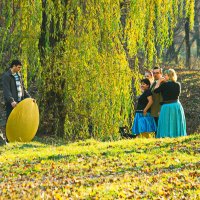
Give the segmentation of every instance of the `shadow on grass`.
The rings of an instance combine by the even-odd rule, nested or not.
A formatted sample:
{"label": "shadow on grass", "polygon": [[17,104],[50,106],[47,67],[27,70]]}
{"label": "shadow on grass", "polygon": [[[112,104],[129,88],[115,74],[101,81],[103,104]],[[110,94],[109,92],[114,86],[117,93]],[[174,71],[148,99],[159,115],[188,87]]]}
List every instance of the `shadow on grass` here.
{"label": "shadow on grass", "polygon": [[44,159],[49,160],[57,161],[65,159],[69,161],[70,160],[75,156],[70,155],[66,155],[58,154],[57,155],[53,155],[49,156],[46,158]]}
{"label": "shadow on grass", "polygon": [[19,147],[19,149],[23,149],[34,148],[39,148],[42,146],[38,145],[29,143],[27,143],[23,144],[23,145]]}
{"label": "shadow on grass", "polygon": [[60,146],[69,144],[70,142],[62,138],[54,136],[35,136],[33,142],[37,142],[47,145],[56,146]]}
{"label": "shadow on grass", "polygon": [[[91,144],[89,143],[94,143],[94,141],[103,142],[107,142],[107,140],[97,139],[91,138],[83,139],[79,138],[78,140],[72,141],[68,140],[64,138],[53,135],[44,135],[40,133],[38,133],[35,137],[33,141],[39,142],[46,145],[50,145],[57,146],[66,145],[72,143],[77,143],[77,145],[84,146],[88,146]],[[119,127],[119,139],[121,136],[121,139],[134,139],[136,136],[130,133],[129,132],[128,127]],[[89,141],[88,143],[88,140],[93,140],[93,142]]]}

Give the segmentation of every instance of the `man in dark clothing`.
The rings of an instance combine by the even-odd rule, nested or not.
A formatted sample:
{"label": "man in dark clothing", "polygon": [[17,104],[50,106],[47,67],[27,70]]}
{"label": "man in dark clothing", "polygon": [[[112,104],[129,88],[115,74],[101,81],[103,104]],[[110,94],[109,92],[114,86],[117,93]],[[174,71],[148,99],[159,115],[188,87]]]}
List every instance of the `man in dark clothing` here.
{"label": "man in dark clothing", "polygon": [[26,91],[20,72],[22,65],[20,61],[18,60],[13,60],[12,62],[9,70],[3,74],[2,80],[4,99],[5,99],[6,111],[6,118],[8,119],[9,116],[11,112],[17,105],[17,103],[18,103],[24,99],[30,97],[29,93]]}
{"label": "man in dark clothing", "polygon": [[151,86],[150,89],[152,93],[153,103],[151,107],[151,116],[153,116],[157,126],[158,126],[158,122],[159,114],[161,106],[160,104],[162,101],[162,96],[159,92],[158,94],[154,92],[154,89],[157,82],[162,76],[162,69],[159,67],[154,67],[153,70],[154,82]]}
{"label": "man in dark clothing", "polygon": [[[3,91],[6,109],[6,122],[12,110],[16,107],[19,102],[26,98],[29,98],[30,96],[28,92],[26,91],[20,72],[22,65],[20,61],[18,60],[13,60],[8,71],[3,74],[2,79]],[[6,141],[8,142],[7,138]],[[7,137],[5,136],[4,136],[5,138]]]}

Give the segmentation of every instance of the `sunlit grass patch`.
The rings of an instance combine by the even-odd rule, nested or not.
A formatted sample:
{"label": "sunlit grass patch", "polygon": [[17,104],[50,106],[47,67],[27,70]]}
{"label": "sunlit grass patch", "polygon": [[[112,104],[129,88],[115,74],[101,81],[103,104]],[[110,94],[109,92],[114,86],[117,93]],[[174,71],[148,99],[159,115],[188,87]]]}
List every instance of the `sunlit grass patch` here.
{"label": "sunlit grass patch", "polygon": [[125,199],[129,198],[136,199],[163,199],[179,199],[183,198],[188,199],[199,199],[200,172],[199,153],[200,134],[190,136],[172,139],[168,138],[162,139],[156,139],[152,138],[148,139],[141,138],[126,140],[122,140],[115,142],[100,142],[93,139],[69,144],[65,142],[54,144],[43,141],[37,141],[29,143],[11,143],[0,148],[0,199],[64,199],[68,198],[75,199]]}

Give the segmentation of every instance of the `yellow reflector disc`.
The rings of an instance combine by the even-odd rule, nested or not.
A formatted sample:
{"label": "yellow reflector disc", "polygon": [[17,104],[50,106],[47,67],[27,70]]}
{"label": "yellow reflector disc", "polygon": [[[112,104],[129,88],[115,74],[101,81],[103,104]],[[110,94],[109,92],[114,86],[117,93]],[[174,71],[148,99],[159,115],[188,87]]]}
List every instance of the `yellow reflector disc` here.
{"label": "yellow reflector disc", "polygon": [[12,111],[7,121],[6,128],[6,135],[9,142],[16,142],[14,141],[23,142],[27,142],[31,141],[34,137],[37,131],[39,124],[39,110],[36,102],[35,101],[34,103],[32,98],[27,98],[25,99],[19,103],[17,105]]}

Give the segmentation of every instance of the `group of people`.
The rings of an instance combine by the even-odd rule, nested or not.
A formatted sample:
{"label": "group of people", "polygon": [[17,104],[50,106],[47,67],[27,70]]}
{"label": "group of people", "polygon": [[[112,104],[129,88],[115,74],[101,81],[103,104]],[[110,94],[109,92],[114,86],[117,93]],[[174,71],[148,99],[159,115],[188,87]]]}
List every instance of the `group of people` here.
{"label": "group of people", "polygon": [[[186,136],[186,122],[183,107],[179,101],[179,97],[181,90],[180,83],[177,82],[177,77],[176,72],[172,69],[166,70],[162,75],[162,68],[156,67],[151,71],[145,71],[145,78],[141,80],[141,88],[143,92],[139,98],[133,125],[132,130],[132,134],[139,136],[154,132],[156,133],[156,138]],[[11,112],[17,105],[21,101],[25,98],[30,97],[30,94],[26,90],[21,76],[20,71],[22,67],[22,63],[18,60],[13,60],[8,71],[4,73],[2,78],[3,88],[3,92],[5,100],[6,110],[6,118],[8,118]]]}
{"label": "group of people", "polygon": [[155,132],[155,138],[175,137],[186,136],[186,123],[184,111],[179,99],[181,91],[181,86],[179,82],[177,82],[177,75],[174,69],[166,69],[162,74],[162,69],[158,67],[154,67],[152,71],[147,70],[145,73],[145,78],[141,80],[141,85],[142,95],[139,97],[132,129],[132,134],[136,135],[139,137],[143,136],[147,138],[149,133]]}

